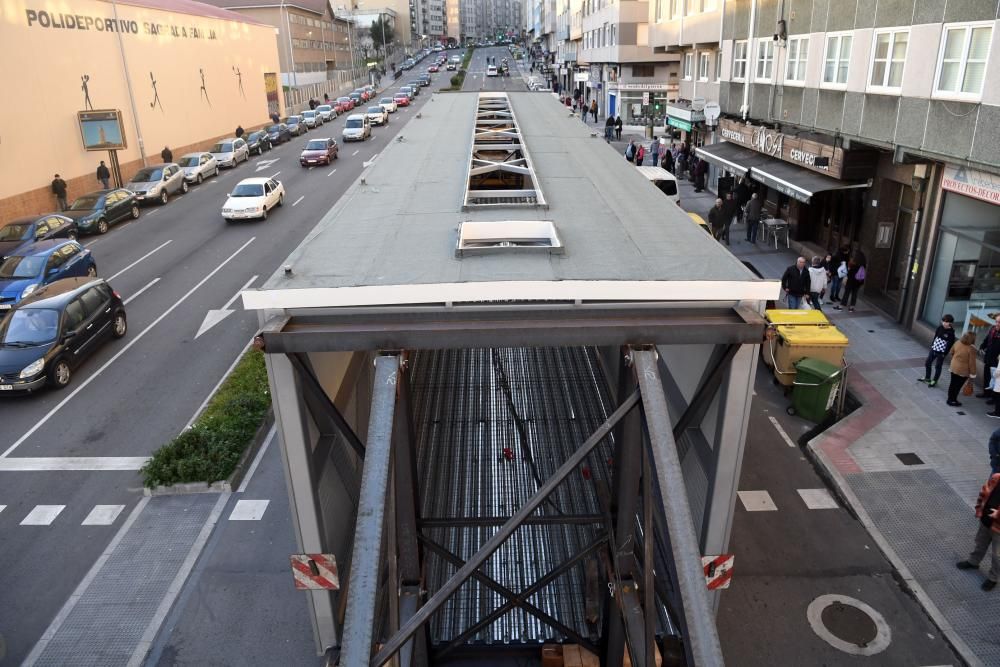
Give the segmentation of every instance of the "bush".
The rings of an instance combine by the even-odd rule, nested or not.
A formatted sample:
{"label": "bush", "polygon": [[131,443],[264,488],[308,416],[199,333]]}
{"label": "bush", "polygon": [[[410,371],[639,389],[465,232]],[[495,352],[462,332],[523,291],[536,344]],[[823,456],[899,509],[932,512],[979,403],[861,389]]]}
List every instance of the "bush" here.
{"label": "bush", "polygon": [[451,87],[454,89],[460,89],[463,84],[464,78],[464,72],[460,72],[457,74],[452,76],[450,80]]}
{"label": "bush", "polygon": [[141,470],[146,487],[193,482],[210,483],[228,478],[231,474],[265,418],[271,403],[263,354],[256,350],[250,350],[244,356],[210,401],[193,426],[156,451],[151,459]]}

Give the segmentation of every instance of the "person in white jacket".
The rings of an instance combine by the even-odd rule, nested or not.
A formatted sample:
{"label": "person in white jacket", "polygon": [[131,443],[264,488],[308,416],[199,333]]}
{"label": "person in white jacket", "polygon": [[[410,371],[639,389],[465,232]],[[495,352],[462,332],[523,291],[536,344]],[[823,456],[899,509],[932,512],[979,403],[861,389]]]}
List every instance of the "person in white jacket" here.
{"label": "person in white jacket", "polygon": [[812,265],[809,269],[810,287],[809,299],[814,309],[821,310],[821,302],[822,298],[825,294],[828,281],[828,275],[826,270],[822,265],[822,259],[815,255],[812,259]]}

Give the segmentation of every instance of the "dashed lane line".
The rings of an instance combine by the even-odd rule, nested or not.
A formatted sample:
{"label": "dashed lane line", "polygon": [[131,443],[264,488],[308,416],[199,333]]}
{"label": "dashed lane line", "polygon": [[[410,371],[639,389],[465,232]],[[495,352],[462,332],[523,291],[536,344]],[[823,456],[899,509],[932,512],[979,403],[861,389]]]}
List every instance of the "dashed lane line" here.
{"label": "dashed lane line", "polygon": [[143,287],[122,302],[125,305],[129,305],[128,304],[154,285],[162,279],[159,276],[148,283]]}
{"label": "dashed lane line", "polygon": [[767,491],[759,490],[757,491],[737,491],[738,495],[747,512],[768,511],[775,511],[778,509]]}
{"label": "dashed lane line", "polygon": [[769,415],[768,418],[772,424],[786,444],[790,447],[796,447],[795,443],[783,428],[775,417]]}
{"label": "dashed lane line", "polygon": [[292,205],[292,207],[294,207],[304,199],[304,194],[297,199],[295,201]]}
{"label": "dashed lane line", "polygon": [[46,526],[51,524],[61,512],[65,509],[66,505],[36,505],[20,523],[20,525]]}
{"label": "dashed lane line", "polygon": [[328,177],[333,175],[337,170],[335,167],[334,169],[327,173],[327,175]]}
{"label": "dashed lane line", "polygon": [[358,155],[358,152],[359,154],[360,150],[355,150],[353,154],[352,152],[352,157]]}
{"label": "dashed lane line", "polygon": [[827,488],[818,488],[816,489],[797,489],[797,492],[802,499],[808,509],[812,510],[821,509],[838,509],[838,504]]}
{"label": "dashed lane line", "polygon": [[81,525],[86,525],[105,526],[112,525],[120,514],[125,509],[125,505],[96,505],[84,520]]}
{"label": "dashed lane line", "polygon": [[172,243],[172,239],[167,241],[158,246],[122,269],[107,278],[108,282],[112,281],[124,273],[149,257],[163,248]]}
{"label": "dashed lane line", "polygon": [[264,514],[270,501],[268,500],[239,500],[235,505],[229,517],[230,521],[253,521],[260,520]]}

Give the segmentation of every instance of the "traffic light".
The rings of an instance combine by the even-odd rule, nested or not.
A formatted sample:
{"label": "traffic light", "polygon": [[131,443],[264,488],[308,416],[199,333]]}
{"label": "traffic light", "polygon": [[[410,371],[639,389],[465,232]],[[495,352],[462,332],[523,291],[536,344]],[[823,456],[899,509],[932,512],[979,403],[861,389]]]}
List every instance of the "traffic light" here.
{"label": "traffic light", "polygon": [[654,106],[655,110],[658,111],[660,110],[660,104],[658,103],[657,102]]}

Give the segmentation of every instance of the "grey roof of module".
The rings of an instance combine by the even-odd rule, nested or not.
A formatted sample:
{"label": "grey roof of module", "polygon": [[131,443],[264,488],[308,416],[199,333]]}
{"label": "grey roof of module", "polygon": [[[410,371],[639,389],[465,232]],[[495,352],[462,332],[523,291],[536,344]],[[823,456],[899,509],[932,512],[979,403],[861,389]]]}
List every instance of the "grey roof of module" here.
{"label": "grey roof of module", "polygon": [[[601,139],[545,93],[510,93],[510,101],[548,207],[463,208],[478,93],[436,94],[399,134],[284,262],[292,273],[279,269],[260,289],[244,292],[244,305],[250,309],[416,304],[495,300],[658,301],[733,301],[777,298],[777,283],[758,279]],[[454,249],[462,221],[504,221],[509,220],[552,220],[564,245],[563,254],[515,251],[457,257]]]}

